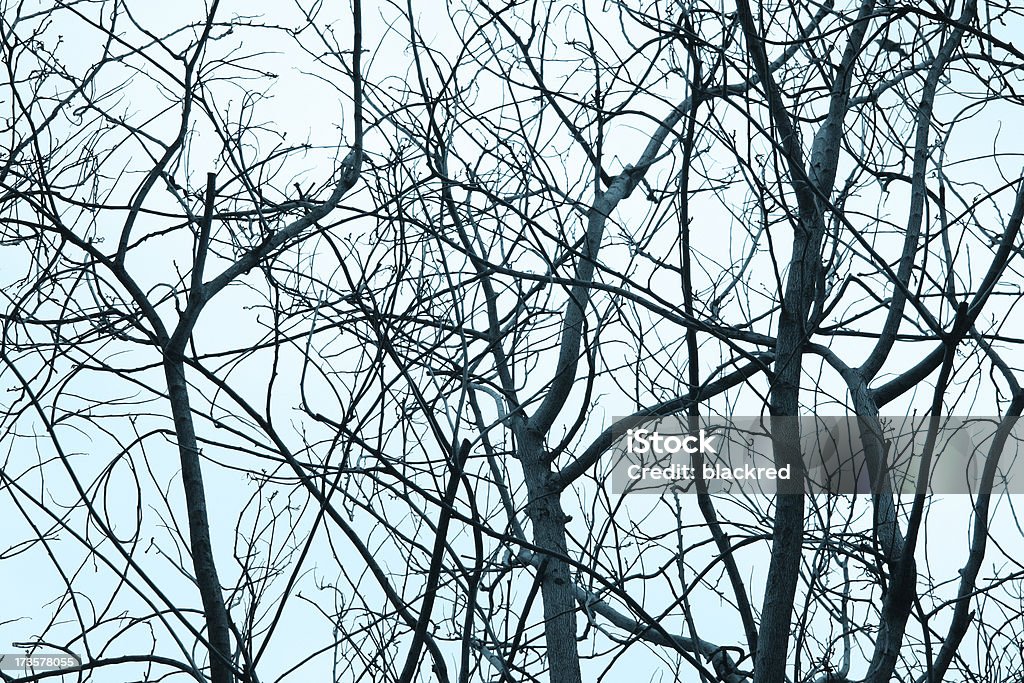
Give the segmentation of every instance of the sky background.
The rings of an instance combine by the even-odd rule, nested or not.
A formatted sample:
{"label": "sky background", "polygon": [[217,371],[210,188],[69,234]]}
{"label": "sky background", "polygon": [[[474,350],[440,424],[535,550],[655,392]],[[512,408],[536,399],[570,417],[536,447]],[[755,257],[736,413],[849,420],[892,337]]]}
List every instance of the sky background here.
{"label": "sky background", "polygon": [[[216,26],[206,56],[206,97],[222,131],[241,131],[236,154],[250,163],[288,145],[310,145],[267,166],[270,201],[295,200],[294,183],[312,196],[329,186],[352,138],[351,84],[342,69],[351,46],[350,9],[344,4],[224,3],[217,15],[233,26]],[[320,648],[326,650],[289,679],[355,675],[331,670],[332,615],[344,612],[343,626],[352,630],[375,616],[358,608],[383,602],[352,548],[315,514],[307,495],[286,482],[268,443],[247,443],[220,425],[257,440],[260,432],[224,393],[195,377],[204,433],[222,435],[226,445],[203,452],[212,533],[223,584],[235,585],[242,557],[296,558],[310,542],[300,583],[264,656],[262,679],[273,682]],[[173,606],[199,606],[177,530],[186,528],[175,446],[166,435],[144,440],[116,459],[133,433],[167,427],[166,408],[152,389],[163,381],[153,350],[109,339],[57,360],[25,353],[15,363],[25,378],[48,370],[74,381],[49,390],[42,403],[60,403],[59,442],[79,478],[96,486],[95,501],[118,535],[138,537],[136,559]],[[40,417],[28,409],[5,421],[2,468],[45,506],[34,509],[19,495],[0,498],[0,527],[11,549],[0,555],[0,586],[6,586],[0,618],[0,649],[47,631],[57,643],[77,633],[69,605],[55,600],[72,578],[81,602],[104,622],[89,637],[114,653],[178,649],[160,627],[127,627],[126,615],[150,610],[118,580],[125,563],[84,514]],[[450,129],[453,177],[498,173],[530,138],[545,154],[537,163],[566,204],[538,220],[558,240],[539,237],[514,251],[517,269],[541,275],[560,240],[580,237],[586,225],[581,209],[592,200],[592,175],[586,158],[550,109],[530,94],[527,68],[512,58],[516,46],[488,38],[460,4],[414,4],[415,25],[441,73],[457,72],[456,86],[429,72],[424,81],[436,93],[448,82],[479,119]],[[765,232],[743,176],[758,170],[772,182],[771,147],[740,110],[715,106],[714,129],[733,138],[704,137],[695,162],[704,178],[691,203],[696,289],[705,303],[726,291],[727,274],[743,271],[743,281],[723,297],[718,315],[726,324],[759,317],[749,330],[771,335],[777,326],[773,256],[790,252],[785,224]],[[291,446],[314,460],[330,434],[301,411],[302,403],[329,416],[353,406],[358,387],[343,372],[365,366],[370,355],[346,329],[315,333],[317,314],[287,321],[296,336],[273,366],[267,352],[209,363],[240,394],[260,407],[273,369],[279,378],[269,407]],[[591,399],[584,427],[572,443],[579,452],[617,417],[685,391],[683,330],[647,309],[598,295],[593,312],[611,322],[601,330],[598,375],[590,398],[575,390],[555,435],[570,429],[572,409]],[[611,566],[635,561],[634,571],[666,566],[682,544],[707,536],[693,497],[611,496],[607,482],[586,479],[566,496],[572,544]],[[1016,100],[985,90],[984,78],[954,68],[936,101],[936,119],[944,123],[941,171],[958,184],[957,206],[1019,177],[1022,165]],[[399,104],[415,80],[403,6],[364,5],[364,73],[367,83],[367,165],[380,165],[398,148],[415,155],[417,110],[383,121],[379,107]],[[679,236],[665,229],[668,207],[648,201],[643,186],[617,208],[602,246],[603,279],[632,281],[643,295],[678,304],[679,273],[650,263],[651,253],[672,264]],[[47,141],[73,158],[95,144],[104,149],[102,168],[71,164],[82,197],[94,190],[112,205],[127,205],[151,160],[152,146],[131,135],[112,148],[85,111],[55,122]],[[610,124],[602,151],[610,173],[635,160],[659,120],[687,94],[680,74],[651,79],[635,57],[611,79],[628,113]],[[180,94],[150,64],[128,57],[104,70],[88,94],[157,138],[174,134]],[[275,327],[258,272],[217,296],[195,328],[196,348],[206,355],[253,346]],[[142,231],[154,234],[130,254],[127,264],[146,292],[159,293],[190,267],[191,237],[187,231],[161,233],[182,210],[177,198],[162,186],[149,197]],[[955,263],[935,259],[921,270],[938,280],[952,273],[961,292],[978,285],[1013,201],[1010,186],[949,229]],[[945,496],[930,505],[920,563],[936,576],[935,600],[955,595],[957,570],[966,555],[971,501],[965,496]],[[141,44],[177,74],[176,52],[192,44],[194,28],[170,33],[165,51],[148,38],[203,19],[205,3],[130,3],[116,30],[125,44]],[[547,80],[566,96],[587,96],[592,81],[578,47],[586,36],[573,3],[559,3],[549,17]],[[39,35],[70,73],[85,74],[101,54],[103,33],[88,25],[105,6],[81,2],[53,15]],[[860,185],[846,207],[884,255],[900,248],[908,201],[904,183]],[[333,232],[358,271],[392,266],[394,256],[366,212],[377,196],[360,186],[336,213]],[[188,147],[170,169],[177,183],[196,192],[214,168],[226,189],[239,190],[221,159],[223,143],[209,120],[191,130]],[[996,415],[1002,382],[979,368],[974,346],[961,355],[947,410],[958,415]],[[587,4],[602,59],[639,53],[644,29],[625,25],[615,3]],[[701,637],[725,645],[742,641],[738,618],[711,590],[691,598]],[[990,573],[1017,571],[1022,542],[1011,497],[998,502],[992,522],[1001,542],[989,550]],[[807,414],[846,414],[848,398],[838,374],[811,356],[804,376],[823,389],[805,394]],[[989,331],[1023,338],[1016,313],[1022,274],[1012,265],[980,323]],[[398,577],[410,559],[367,512],[347,504],[345,510],[377,559]],[[304,277],[337,284],[345,281],[324,240],[313,239],[279,261]],[[612,666],[612,674],[669,681],[675,655],[635,644]],[[853,275],[876,287],[880,278],[851,236],[836,230],[832,292]],[[767,383],[761,378],[708,404],[708,410],[727,415],[763,415]],[[380,447],[422,465],[437,444],[421,424],[380,438]],[[65,218],[113,248],[123,222],[123,211],[89,213],[67,202]],[[52,525],[56,514],[115,563],[106,567],[66,530],[59,532],[50,558],[38,544],[21,553],[20,543]],[[630,582],[627,590],[657,615],[681,579],[667,570],[657,579]],[[426,544],[432,537],[413,509],[376,492],[376,511]],[[911,119],[898,88],[882,94],[877,109],[892,113],[893,138],[911,144]],[[755,605],[759,605],[767,549],[754,544],[738,554]],[[29,252],[4,247],[0,284],[13,292],[30,266]],[[768,499],[721,500],[722,517],[761,523]],[[879,377],[906,370],[932,343],[900,341]],[[647,175],[651,187],[668,190],[681,169],[678,144]],[[862,527],[871,520],[865,501],[823,501],[822,509]],[[823,341],[851,365],[863,360],[873,341],[844,336]],[[930,402],[930,384],[885,407],[885,415],[919,414]],[[507,158],[480,150],[514,122],[511,112],[531,120],[520,138],[510,132]],[[524,395],[547,384],[554,358],[548,352],[523,372]],[[732,351],[702,337],[702,376],[730,361]],[[521,606],[531,581],[520,575],[495,589],[495,600]],[[140,368],[127,383],[82,366],[89,353],[121,368]],[[422,247],[421,284],[439,293],[436,244]],[[860,120],[852,120],[838,182],[854,173]],[[712,557],[710,543],[689,551],[684,570],[690,577]],[[287,575],[270,580],[259,613],[268,619]],[[863,296],[851,296],[831,313],[836,322],[867,307]],[[1011,17],[993,29],[1005,41],[1020,41],[1021,19]],[[57,77],[35,94],[44,110],[64,85]],[[494,490],[484,490],[480,505],[499,521],[503,510]],[[454,524],[452,546],[470,552],[473,540],[466,526]],[[470,435],[474,429],[454,407],[440,419]],[[653,86],[625,102],[625,82],[646,77]],[[523,499],[521,475],[511,463],[505,471],[518,502]],[[14,406],[19,382],[8,366],[0,375]],[[48,4],[6,4],[3,15],[30,14]],[[614,634],[597,632],[584,648],[613,648]],[[1012,583],[991,614],[1021,603]],[[877,330],[885,309],[858,320],[855,328]],[[669,630],[685,631],[684,617],[675,609],[662,622]],[[226,237],[209,273],[225,268],[230,250]],[[439,392],[441,380],[419,370],[414,380]],[[557,323],[566,293],[554,289],[551,308]],[[418,451],[402,452],[409,433],[424,436]],[[949,323],[952,307],[929,301],[940,320]],[[82,285],[68,297],[86,307],[90,290]],[[420,480],[443,487],[443,473],[425,471]],[[467,35],[471,45],[491,44],[474,56],[460,50]],[[487,419],[498,418],[493,401],[479,394]],[[399,659],[406,651],[398,641],[379,644]],[[465,257],[451,252],[448,265],[469,270]],[[473,468],[488,477],[487,462],[474,451]],[[366,407],[369,415],[385,421],[398,413]],[[510,286],[498,302],[506,310],[516,294]],[[159,309],[168,321],[175,317],[170,298]],[[586,671],[602,671],[610,657],[599,657]],[[341,51],[341,60],[325,52],[324,39]],[[314,25],[303,18],[303,9],[319,11]],[[745,168],[735,163],[736,154],[757,161]],[[728,70],[738,83],[745,65]],[[61,314],[52,302],[39,313]],[[808,118],[824,104],[806,104]],[[411,284],[399,299],[415,300]],[[805,124],[806,148],[815,127]],[[316,361],[302,362],[311,345]]]}

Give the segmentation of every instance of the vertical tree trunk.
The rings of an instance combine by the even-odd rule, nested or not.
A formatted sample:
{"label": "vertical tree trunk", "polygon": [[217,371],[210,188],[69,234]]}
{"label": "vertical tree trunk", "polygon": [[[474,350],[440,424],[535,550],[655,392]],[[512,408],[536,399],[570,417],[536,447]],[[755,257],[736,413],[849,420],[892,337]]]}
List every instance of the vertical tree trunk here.
{"label": "vertical tree trunk", "polygon": [[553,554],[547,556],[547,561],[542,567],[541,590],[545,622],[545,633],[550,683],[582,683],[580,666],[576,643],[576,615],[575,590],[568,564],[559,557],[568,556],[565,527],[567,518],[562,509],[559,489],[540,435],[525,429],[529,442],[520,445],[520,453],[529,500],[527,510],[533,526],[534,542],[538,547]]}
{"label": "vertical tree trunk", "polygon": [[830,197],[834,185],[845,117],[849,103],[850,83],[874,7],[873,0],[863,1],[831,88],[828,116],[813,139],[809,168],[805,163],[797,125],[792,119],[775,84],[762,37],[747,0],[738,0],[737,9],[751,60],[765,90],[771,114],[798,206],[785,292],[782,298],[776,343],[775,375],[770,399],[774,456],[777,466],[790,465],[796,475],[792,481],[780,483],[780,494],[776,500],[771,557],[767,577],[754,670],[757,683],[773,683],[784,680],[793,608],[798,580],[804,530],[803,466],[798,422],[803,349],[815,324],[810,310],[815,302],[816,286],[823,271],[821,249],[826,231],[821,200]]}
{"label": "vertical tree trunk", "polygon": [[179,355],[168,351],[163,362],[180,458],[182,479],[187,508],[191,551],[195,576],[202,600],[207,632],[212,683],[234,683],[234,677],[231,665],[231,647],[227,613],[212,551],[207,506],[200,461],[200,454],[195,433],[183,363]]}
{"label": "vertical tree trunk", "polygon": [[[754,680],[760,682],[784,682],[793,609],[798,579],[804,531],[804,500],[799,428],[793,416],[797,415],[802,359],[803,325],[793,309],[806,310],[803,306],[789,304],[790,311],[787,317],[785,299],[777,344],[776,375],[771,400],[773,449],[776,466],[790,466],[795,474],[790,482],[780,480],[779,493],[776,497],[771,553],[766,582],[754,669]],[[794,290],[801,291],[798,273],[807,266],[797,258],[797,247],[795,243],[787,297],[792,301],[790,295]]]}

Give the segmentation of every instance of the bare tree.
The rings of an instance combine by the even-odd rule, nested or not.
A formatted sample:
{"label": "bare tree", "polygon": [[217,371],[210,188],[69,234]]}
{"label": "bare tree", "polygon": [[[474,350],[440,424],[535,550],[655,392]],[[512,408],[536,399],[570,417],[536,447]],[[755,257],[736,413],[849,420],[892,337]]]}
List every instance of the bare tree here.
{"label": "bare tree", "polygon": [[[5,135],[0,166],[3,266],[3,516],[0,580],[23,582],[0,620],[0,634],[34,652],[72,652],[82,660],[65,671],[0,671],[6,681],[78,676],[244,681],[296,679],[578,682],[640,675],[681,680],[782,682],[1014,680],[1024,668],[1018,645],[1024,629],[1014,496],[998,494],[1024,402],[1012,358],[1024,196],[1017,141],[1000,127],[1015,120],[1021,54],[1012,40],[1024,21],[1012,3],[895,3],[509,2],[274,5],[258,16],[219,2],[158,12],[122,2],[3,5]],[[731,415],[765,416],[775,465],[804,472],[813,438],[792,416],[853,415],[870,480],[864,494],[807,496],[800,476],[772,495],[714,494],[699,479],[692,494],[622,495],[613,478],[618,435],[658,417],[700,421]],[[942,457],[942,415],[989,415],[994,435],[977,454],[978,493],[946,497],[902,490],[892,474],[885,416],[926,416],[921,473]]]}

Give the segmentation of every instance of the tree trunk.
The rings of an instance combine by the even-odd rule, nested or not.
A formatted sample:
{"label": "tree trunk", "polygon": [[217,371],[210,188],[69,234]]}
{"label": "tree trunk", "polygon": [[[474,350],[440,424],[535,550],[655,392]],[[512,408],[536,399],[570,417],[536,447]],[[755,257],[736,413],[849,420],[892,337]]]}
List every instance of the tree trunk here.
{"label": "tree trunk", "polygon": [[547,560],[542,567],[541,590],[545,622],[545,631],[550,683],[581,683],[582,679],[576,643],[576,612],[575,591],[568,565],[562,558],[568,555],[565,526],[568,519],[561,506],[559,488],[540,435],[525,429],[529,441],[520,446],[520,456],[528,491],[527,513],[532,522],[535,545],[551,554],[546,555]]}
{"label": "tree trunk", "polygon": [[207,507],[198,446],[193,423],[183,362],[169,352],[163,362],[180,457],[182,480],[186,500],[190,538],[190,544],[196,581],[201,595],[207,630],[212,683],[234,683],[234,677],[231,665],[231,648],[227,613],[214,560],[210,535]]}

